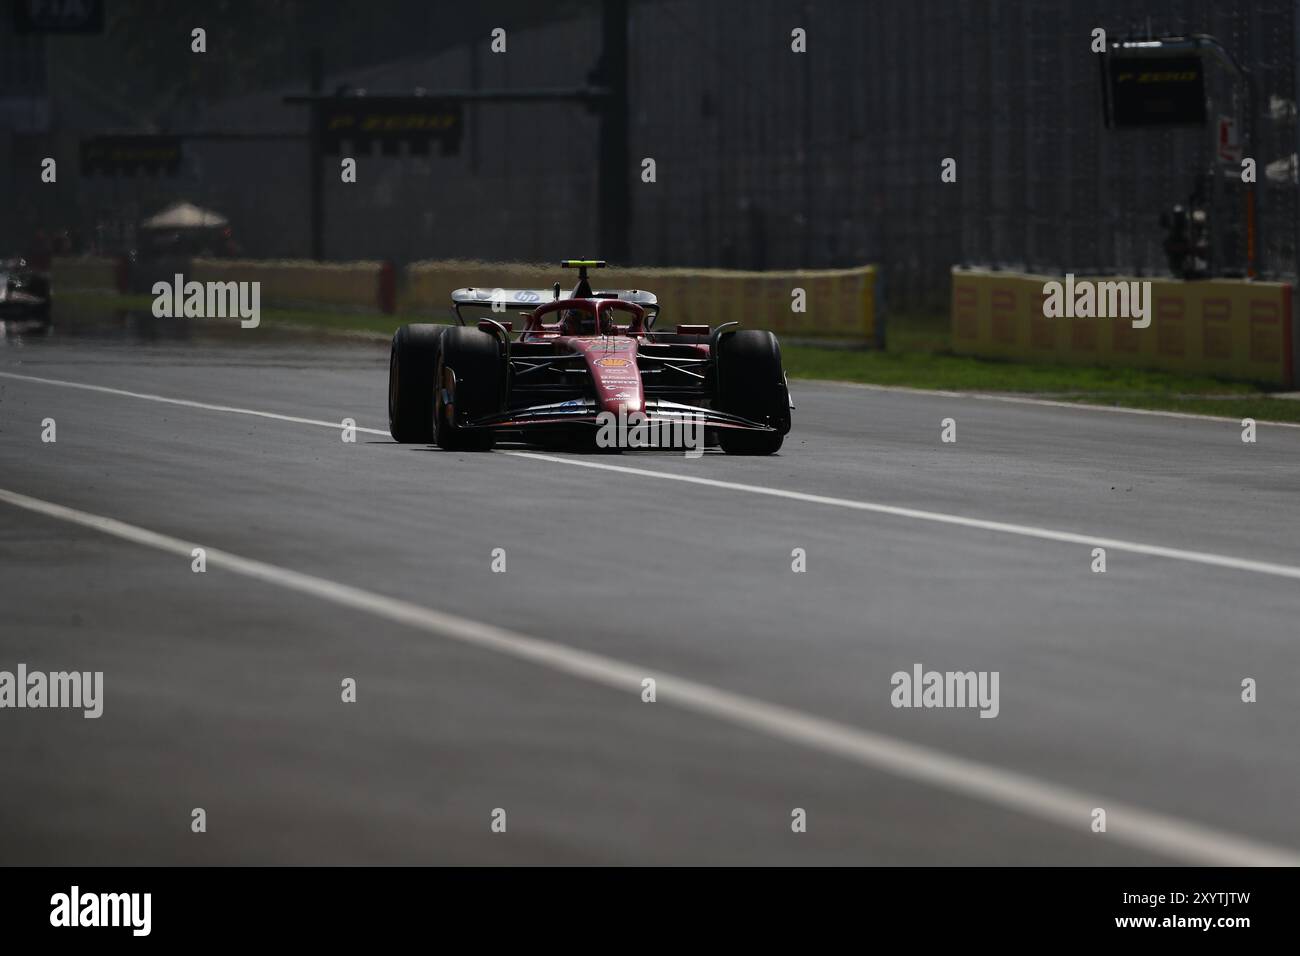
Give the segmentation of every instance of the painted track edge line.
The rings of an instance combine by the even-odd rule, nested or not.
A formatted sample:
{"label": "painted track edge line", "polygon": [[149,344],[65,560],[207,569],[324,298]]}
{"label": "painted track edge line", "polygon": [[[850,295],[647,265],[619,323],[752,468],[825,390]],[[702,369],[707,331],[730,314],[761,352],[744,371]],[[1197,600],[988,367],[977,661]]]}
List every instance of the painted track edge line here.
{"label": "painted track edge line", "polygon": [[[1300,566],[1296,566],[1102,537],[930,511],[880,504],[652,470],[594,462],[524,451],[502,450],[501,454],[641,476],[692,483],[719,488],[939,523],[1093,547],[1105,547],[1125,552],[1300,580]],[[68,387],[186,407],[336,429],[342,428],[342,423],[175,398],[108,387],[4,372],[0,371],[0,377]],[[389,431],[356,425],[357,432],[388,437]]]}
{"label": "painted track edge line", "polygon": [[189,559],[194,547],[205,547],[208,565],[456,641],[520,659],[627,693],[639,694],[644,676],[655,674],[662,702],[899,777],[1088,834],[1092,807],[1106,807],[1111,838],[1130,847],[1192,863],[1231,866],[1300,866],[1300,851],[1264,843],[1024,775],[680,677],[418,605],[414,603],[186,541],[128,523],[0,488],[0,502]]}
{"label": "painted track edge line", "polygon": [[[864,383],[833,379],[792,378],[791,381],[803,384],[818,384],[892,393],[921,395],[931,397],[956,398],[1097,412],[1140,415],[1197,421],[1234,424],[1240,427],[1240,419],[1196,413],[1166,410],[1104,405],[1039,398],[1031,396],[972,391],[959,391]],[[1257,425],[1300,429],[1300,423],[1257,419]]]}
{"label": "painted track edge line", "polygon": [[871,502],[847,499],[697,476],[582,460],[526,451],[502,450],[501,454],[572,466],[606,470],[638,476],[703,485],[716,488],[911,519],[1091,547],[1103,547],[1118,551],[1300,580],[1300,566],[1277,563],[1070,532]]}

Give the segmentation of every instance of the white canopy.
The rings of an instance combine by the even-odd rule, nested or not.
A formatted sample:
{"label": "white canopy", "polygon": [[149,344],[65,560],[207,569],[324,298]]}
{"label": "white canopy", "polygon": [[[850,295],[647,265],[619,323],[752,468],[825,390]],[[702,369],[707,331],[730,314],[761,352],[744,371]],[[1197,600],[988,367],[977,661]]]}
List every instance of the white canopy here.
{"label": "white canopy", "polygon": [[210,210],[206,210],[187,202],[177,202],[165,208],[153,216],[146,219],[141,223],[141,228],[147,229],[168,230],[203,228],[218,228],[228,224],[228,218]]}

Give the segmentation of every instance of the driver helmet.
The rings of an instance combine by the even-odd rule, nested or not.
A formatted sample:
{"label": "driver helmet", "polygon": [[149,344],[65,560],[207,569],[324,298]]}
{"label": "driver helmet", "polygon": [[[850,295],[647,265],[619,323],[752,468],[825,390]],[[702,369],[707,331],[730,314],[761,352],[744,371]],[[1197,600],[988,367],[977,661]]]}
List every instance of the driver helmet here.
{"label": "driver helmet", "polygon": [[601,317],[598,333],[596,316],[584,310],[571,309],[564,312],[561,325],[565,334],[572,335],[585,335],[608,334],[612,331],[612,321],[607,314]]}

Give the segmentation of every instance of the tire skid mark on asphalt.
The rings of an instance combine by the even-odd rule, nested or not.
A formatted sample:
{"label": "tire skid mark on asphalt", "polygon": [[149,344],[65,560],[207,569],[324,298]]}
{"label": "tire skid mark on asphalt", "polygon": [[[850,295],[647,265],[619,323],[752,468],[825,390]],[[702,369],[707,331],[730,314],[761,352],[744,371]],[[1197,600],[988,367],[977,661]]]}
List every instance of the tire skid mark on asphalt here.
{"label": "tire skid mark on asphalt", "polygon": [[195,547],[205,547],[208,570],[220,569],[441,637],[524,661],[639,698],[645,677],[655,677],[659,702],[905,779],[1065,827],[1079,834],[1088,834],[1093,807],[1106,807],[1109,838],[1131,847],[1189,863],[1228,866],[1300,866],[1300,851],[1269,844],[993,766],[663,672],[448,613],[339,582],[259,561],[106,517],[0,488],[0,502],[187,559]]}

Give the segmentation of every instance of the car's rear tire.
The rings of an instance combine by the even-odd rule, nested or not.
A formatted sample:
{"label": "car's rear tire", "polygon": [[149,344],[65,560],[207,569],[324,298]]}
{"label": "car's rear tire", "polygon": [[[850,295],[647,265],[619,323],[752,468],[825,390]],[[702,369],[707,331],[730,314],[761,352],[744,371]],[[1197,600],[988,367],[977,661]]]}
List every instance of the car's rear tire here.
{"label": "car's rear tire", "polygon": [[741,330],[724,336],[719,340],[716,367],[718,386],[717,406],[720,410],[768,425],[774,431],[755,431],[727,428],[718,428],[718,441],[725,453],[744,455],[769,455],[779,450],[790,427],[790,409],[778,341],[772,332],[757,330]]}
{"label": "car's rear tire", "polygon": [[401,326],[393,336],[390,358],[388,408],[390,433],[399,443],[429,443],[433,441],[434,383],[438,365],[441,339],[448,327],[434,324],[411,324]]}
{"label": "car's rear tire", "polygon": [[434,407],[434,431],[437,444],[445,450],[485,450],[491,448],[493,440],[492,432],[464,429],[461,423],[500,411],[503,368],[498,340],[493,336],[475,328],[454,327],[447,330],[442,339]]}

